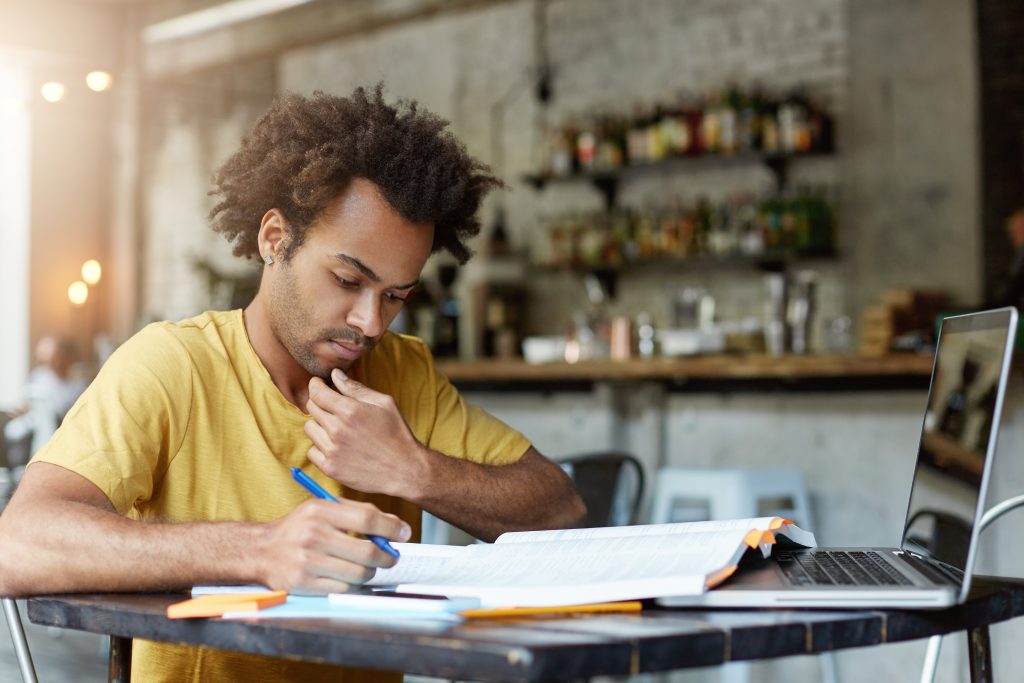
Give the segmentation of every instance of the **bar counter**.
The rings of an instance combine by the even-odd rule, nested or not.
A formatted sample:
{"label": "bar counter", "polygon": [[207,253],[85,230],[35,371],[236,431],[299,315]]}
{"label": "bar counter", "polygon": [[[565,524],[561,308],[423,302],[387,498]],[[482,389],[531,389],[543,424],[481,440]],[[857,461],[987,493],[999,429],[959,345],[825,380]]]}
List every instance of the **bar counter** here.
{"label": "bar counter", "polygon": [[556,362],[531,365],[520,359],[463,361],[438,358],[438,367],[457,387],[469,389],[556,390],[588,389],[596,382],[661,382],[674,389],[714,391],[736,389],[863,390],[888,389],[922,389],[927,387],[933,360],[930,354],[894,353],[878,357],[850,355],[713,355],[666,358],[634,359],[622,361],[597,360],[574,363]]}

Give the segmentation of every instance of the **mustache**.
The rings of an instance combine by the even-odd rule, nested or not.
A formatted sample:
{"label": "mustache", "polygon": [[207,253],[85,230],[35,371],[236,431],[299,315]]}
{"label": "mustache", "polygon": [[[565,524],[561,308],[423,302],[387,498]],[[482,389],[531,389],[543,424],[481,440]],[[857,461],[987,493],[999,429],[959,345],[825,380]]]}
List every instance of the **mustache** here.
{"label": "mustache", "polygon": [[323,338],[357,345],[367,350],[373,348],[380,339],[363,335],[359,332],[350,328],[325,329],[322,333]]}

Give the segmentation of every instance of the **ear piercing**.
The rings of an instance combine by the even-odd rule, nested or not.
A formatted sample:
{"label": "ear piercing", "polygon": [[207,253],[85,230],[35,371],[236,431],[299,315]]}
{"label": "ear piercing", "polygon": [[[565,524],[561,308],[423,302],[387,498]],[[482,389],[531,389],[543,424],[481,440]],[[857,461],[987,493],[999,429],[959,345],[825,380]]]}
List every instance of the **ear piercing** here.
{"label": "ear piercing", "polygon": [[264,257],[263,255],[263,260],[266,265],[271,265],[274,263],[274,259],[269,255],[265,255]]}

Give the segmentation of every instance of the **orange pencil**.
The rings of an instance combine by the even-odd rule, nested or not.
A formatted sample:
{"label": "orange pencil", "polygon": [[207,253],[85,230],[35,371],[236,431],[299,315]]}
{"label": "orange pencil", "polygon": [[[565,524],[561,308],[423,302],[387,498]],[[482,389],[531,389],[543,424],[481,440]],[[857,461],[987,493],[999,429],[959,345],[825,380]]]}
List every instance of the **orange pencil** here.
{"label": "orange pencil", "polygon": [[513,607],[469,609],[458,613],[468,619],[508,618],[530,616],[587,613],[617,613],[640,612],[643,604],[639,601],[624,601],[622,602],[598,603],[575,605],[540,607]]}

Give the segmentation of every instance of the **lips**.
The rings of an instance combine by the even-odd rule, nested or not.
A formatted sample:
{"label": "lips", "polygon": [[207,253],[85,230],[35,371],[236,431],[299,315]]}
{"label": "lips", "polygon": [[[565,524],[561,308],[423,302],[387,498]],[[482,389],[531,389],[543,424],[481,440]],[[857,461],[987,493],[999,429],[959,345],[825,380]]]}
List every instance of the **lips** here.
{"label": "lips", "polygon": [[337,355],[343,359],[348,360],[354,360],[364,353],[367,349],[365,346],[344,342],[332,340],[327,341]]}

